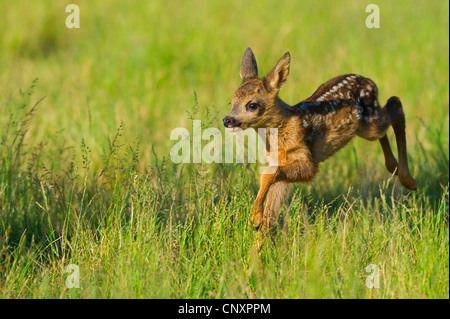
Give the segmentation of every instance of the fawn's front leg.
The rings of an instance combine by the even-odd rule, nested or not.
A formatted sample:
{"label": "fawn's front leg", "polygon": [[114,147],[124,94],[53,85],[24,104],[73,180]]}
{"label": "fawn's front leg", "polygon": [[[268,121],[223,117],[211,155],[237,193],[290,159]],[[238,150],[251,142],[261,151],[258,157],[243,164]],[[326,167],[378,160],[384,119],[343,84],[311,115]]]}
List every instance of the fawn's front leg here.
{"label": "fawn's front leg", "polygon": [[[286,157],[287,159],[283,164],[277,167],[274,173],[274,167],[270,167],[266,168],[261,177],[261,186],[254,204],[251,217],[251,221],[257,231],[261,226],[263,230],[267,230],[272,223],[288,192],[288,186],[284,185],[287,183],[302,182],[310,181],[317,172],[317,165],[312,159],[309,150],[302,148],[296,152],[292,152]],[[269,208],[264,211],[264,202],[267,196],[266,207]],[[269,174],[269,168],[271,171]]]}
{"label": "fawn's front leg", "polygon": [[276,171],[278,168],[271,166],[265,168],[261,176],[260,188],[259,190],[251,212],[250,222],[254,225],[256,231],[258,230],[263,220],[264,205],[264,201],[266,197],[270,187],[275,183],[276,175]]}
{"label": "fawn's front leg", "polygon": [[266,196],[266,200],[264,208],[263,218],[262,223],[262,231],[265,232],[269,230],[275,223],[278,213],[286,198],[289,193],[290,187],[291,189],[291,184],[286,182],[278,181],[271,185]]}

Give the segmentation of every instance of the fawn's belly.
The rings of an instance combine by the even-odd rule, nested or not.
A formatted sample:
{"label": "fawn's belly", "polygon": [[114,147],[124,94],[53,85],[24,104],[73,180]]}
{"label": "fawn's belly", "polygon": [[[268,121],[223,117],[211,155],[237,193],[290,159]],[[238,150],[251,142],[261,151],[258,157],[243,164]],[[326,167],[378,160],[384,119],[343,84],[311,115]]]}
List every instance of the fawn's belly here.
{"label": "fawn's belly", "polygon": [[315,136],[310,146],[311,152],[314,159],[317,163],[323,161],[334,154],[340,149],[346,145],[356,134],[359,128],[358,123],[349,123],[343,127],[336,129],[329,129],[325,131],[321,132]]}

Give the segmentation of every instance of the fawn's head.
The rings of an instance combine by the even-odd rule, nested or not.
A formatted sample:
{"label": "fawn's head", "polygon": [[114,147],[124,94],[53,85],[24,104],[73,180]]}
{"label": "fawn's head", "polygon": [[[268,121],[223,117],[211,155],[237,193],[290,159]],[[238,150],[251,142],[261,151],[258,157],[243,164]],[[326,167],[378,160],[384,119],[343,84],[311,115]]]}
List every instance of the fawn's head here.
{"label": "fawn's head", "polygon": [[258,73],[256,60],[252,50],[248,47],[245,51],[243,57],[240,72],[242,83],[233,95],[231,102],[232,107],[230,112],[223,120],[224,126],[228,129],[234,131],[240,129],[266,127],[270,121],[274,113],[274,109],[278,107],[277,102],[278,92],[287,80],[289,72],[290,60],[290,56],[289,52],[284,53],[278,63],[261,79],[258,78]]}

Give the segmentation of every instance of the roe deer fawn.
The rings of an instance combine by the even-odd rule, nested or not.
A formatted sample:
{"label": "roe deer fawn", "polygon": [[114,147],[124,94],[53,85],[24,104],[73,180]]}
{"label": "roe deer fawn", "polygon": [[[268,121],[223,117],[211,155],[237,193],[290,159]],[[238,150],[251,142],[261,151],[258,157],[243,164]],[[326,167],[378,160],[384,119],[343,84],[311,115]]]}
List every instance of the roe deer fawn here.
{"label": "roe deer fawn", "polygon": [[[259,228],[266,232],[273,223],[288,193],[290,183],[310,181],[317,172],[319,163],[331,156],[345,145],[356,135],[368,140],[379,140],[384,153],[386,167],[388,171],[397,174],[401,183],[409,190],[414,190],[418,187],[409,170],[407,160],[407,151],[405,135],[405,118],[400,99],[394,96],[389,99],[383,109],[379,106],[377,88],[372,80],[356,74],[347,74],[336,77],[323,84],[308,98],[293,106],[289,106],[278,97],[279,90],[286,83],[290,65],[290,55],[287,51],[275,66],[263,78],[259,79],[256,60],[251,49],[247,48],[244,53],[240,71],[242,82],[232,97],[230,113],[223,119],[224,126],[233,131],[239,129],[278,128],[278,168],[267,167],[261,176],[261,185],[254,204],[250,220],[253,224],[256,232]],[[399,163],[392,152],[386,133],[390,125],[394,128],[398,151]],[[270,140],[266,134],[266,153],[270,159]],[[264,202],[267,197],[265,208]]]}

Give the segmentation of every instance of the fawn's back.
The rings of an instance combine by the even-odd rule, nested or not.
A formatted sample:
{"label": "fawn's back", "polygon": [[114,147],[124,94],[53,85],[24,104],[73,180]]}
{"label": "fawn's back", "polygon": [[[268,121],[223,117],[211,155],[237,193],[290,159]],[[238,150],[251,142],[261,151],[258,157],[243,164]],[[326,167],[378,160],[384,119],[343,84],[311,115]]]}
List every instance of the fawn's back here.
{"label": "fawn's back", "polygon": [[367,137],[367,128],[370,124],[378,121],[381,115],[381,111],[378,101],[378,91],[375,83],[371,80],[362,76],[354,74],[348,74],[333,78],[320,86],[310,97],[292,107],[293,111],[298,114],[293,119],[297,126],[301,126],[302,130],[301,137],[310,149],[313,157],[319,163],[332,155],[346,144],[356,135]]}

